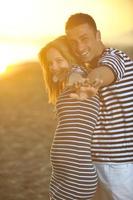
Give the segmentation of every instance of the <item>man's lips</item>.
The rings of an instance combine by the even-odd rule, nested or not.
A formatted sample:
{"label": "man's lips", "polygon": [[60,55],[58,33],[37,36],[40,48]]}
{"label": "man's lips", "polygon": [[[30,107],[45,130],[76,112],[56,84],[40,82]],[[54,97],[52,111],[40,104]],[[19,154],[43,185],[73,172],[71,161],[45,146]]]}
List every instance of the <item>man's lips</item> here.
{"label": "man's lips", "polygon": [[89,55],[89,51],[87,50],[88,51],[78,52],[77,53],[78,58],[79,57],[83,57],[83,58],[88,56]]}

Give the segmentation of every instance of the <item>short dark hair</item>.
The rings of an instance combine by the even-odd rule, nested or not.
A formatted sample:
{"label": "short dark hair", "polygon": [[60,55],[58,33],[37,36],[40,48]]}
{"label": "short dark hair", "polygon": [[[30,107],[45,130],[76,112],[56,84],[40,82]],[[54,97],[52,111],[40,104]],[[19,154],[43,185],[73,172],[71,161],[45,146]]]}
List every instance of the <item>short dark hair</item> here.
{"label": "short dark hair", "polygon": [[65,26],[65,30],[67,33],[67,29],[68,30],[75,27],[76,26],[86,23],[87,23],[95,30],[93,31],[97,31],[97,28],[95,20],[88,14],[82,13],[77,13],[72,15],[68,18],[68,19]]}

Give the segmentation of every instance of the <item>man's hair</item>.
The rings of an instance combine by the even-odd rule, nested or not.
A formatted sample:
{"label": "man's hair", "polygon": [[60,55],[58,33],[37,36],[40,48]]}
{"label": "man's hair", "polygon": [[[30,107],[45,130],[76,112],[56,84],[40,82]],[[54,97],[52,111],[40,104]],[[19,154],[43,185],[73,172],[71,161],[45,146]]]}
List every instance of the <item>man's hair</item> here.
{"label": "man's hair", "polygon": [[65,30],[67,33],[67,30],[71,29],[79,25],[86,23],[94,29],[94,31],[97,31],[97,28],[95,20],[88,14],[82,13],[77,13],[72,15],[68,18],[68,19],[65,26]]}

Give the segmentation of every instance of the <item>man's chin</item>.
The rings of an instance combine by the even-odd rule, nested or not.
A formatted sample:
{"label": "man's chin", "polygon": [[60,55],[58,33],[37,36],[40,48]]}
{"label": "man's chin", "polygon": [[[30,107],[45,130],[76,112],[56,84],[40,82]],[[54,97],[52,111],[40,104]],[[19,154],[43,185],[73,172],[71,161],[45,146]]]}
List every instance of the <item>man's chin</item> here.
{"label": "man's chin", "polygon": [[90,60],[89,56],[88,55],[86,56],[82,56],[78,54],[77,53],[77,58],[82,62],[89,62]]}

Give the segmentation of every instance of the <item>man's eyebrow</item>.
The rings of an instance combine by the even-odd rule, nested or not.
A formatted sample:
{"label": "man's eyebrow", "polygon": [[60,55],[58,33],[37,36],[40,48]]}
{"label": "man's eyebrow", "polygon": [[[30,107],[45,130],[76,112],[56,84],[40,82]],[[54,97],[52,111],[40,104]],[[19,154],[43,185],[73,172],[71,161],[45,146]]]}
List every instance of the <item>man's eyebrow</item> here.
{"label": "man's eyebrow", "polygon": [[[78,37],[81,39],[85,37],[87,37],[89,36],[85,33],[82,34]],[[73,38],[68,39],[71,41],[75,41],[75,39]]]}
{"label": "man's eyebrow", "polygon": [[88,36],[85,32],[84,34],[80,35],[80,38]]}

